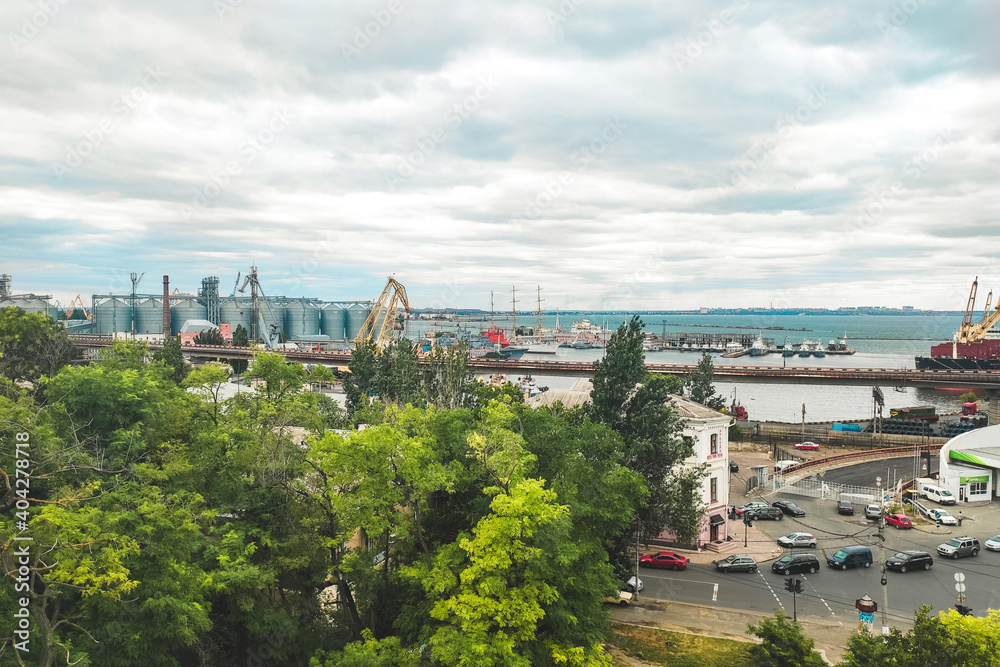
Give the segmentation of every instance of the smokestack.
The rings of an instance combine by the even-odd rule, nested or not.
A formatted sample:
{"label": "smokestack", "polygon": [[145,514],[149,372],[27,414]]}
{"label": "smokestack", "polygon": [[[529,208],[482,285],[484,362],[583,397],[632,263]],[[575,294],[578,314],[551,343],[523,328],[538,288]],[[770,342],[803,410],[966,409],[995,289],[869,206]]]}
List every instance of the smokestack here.
{"label": "smokestack", "polygon": [[169,276],[164,274],[163,279],[163,328],[164,340],[170,336],[171,329],[170,314],[169,289]]}

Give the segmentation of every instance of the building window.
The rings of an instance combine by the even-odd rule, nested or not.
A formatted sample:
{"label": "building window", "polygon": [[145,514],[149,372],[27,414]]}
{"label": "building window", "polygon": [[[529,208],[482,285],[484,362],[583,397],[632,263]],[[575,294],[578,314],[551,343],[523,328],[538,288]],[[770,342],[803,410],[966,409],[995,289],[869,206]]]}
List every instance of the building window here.
{"label": "building window", "polygon": [[710,501],[714,503],[718,501],[718,479],[714,477],[710,479]]}
{"label": "building window", "polygon": [[971,483],[969,487],[969,495],[979,495],[987,493],[987,483],[983,482],[978,483]]}
{"label": "building window", "polygon": [[718,434],[711,434],[711,438],[710,451],[711,455],[716,455],[719,453],[718,448]]}

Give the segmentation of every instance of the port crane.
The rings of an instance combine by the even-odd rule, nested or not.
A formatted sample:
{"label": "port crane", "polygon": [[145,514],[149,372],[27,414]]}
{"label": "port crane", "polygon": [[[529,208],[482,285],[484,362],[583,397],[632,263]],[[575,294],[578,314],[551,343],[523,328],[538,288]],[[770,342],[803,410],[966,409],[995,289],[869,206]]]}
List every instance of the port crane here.
{"label": "port crane", "polygon": [[78,306],[82,311],[86,320],[92,319],[92,315],[87,310],[80,294],[78,294],[74,299],[70,301],[69,305],[65,312],[66,319],[70,319]]}
{"label": "port crane", "polygon": [[987,297],[985,308],[979,322],[974,322],[975,314],[975,303],[978,284],[978,276],[972,284],[962,324],[957,336],[957,343],[969,343],[984,339],[987,333],[1000,319],[1000,298],[992,311],[990,311],[992,296],[992,290]]}
{"label": "port crane", "polygon": [[[258,279],[257,266],[251,266],[250,274],[246,275],[242,286],[237,289],[237,293],[244,293],[247,287],[251,287],[251,329],[250,336],[251,342],[258,339],[262,339],[267,347],[274,348],[280,343],[279,326],[275,324],[276,318],[266,298]],[[270,316],[271,323],[267,322],[263,312],[265,308]],[[239,274],[236,281],[239,285]]]}
{"label": "port crane", "polygon": [[370,313],[355,339],[355,345],[361,345],[374,339],[377,351],[381,352],[393,338],[399,316],[399,308],[401,304],[407,314],[412,312],[408,302],[405,287],[393,277],[389,276],[385,287],[375,303]]}

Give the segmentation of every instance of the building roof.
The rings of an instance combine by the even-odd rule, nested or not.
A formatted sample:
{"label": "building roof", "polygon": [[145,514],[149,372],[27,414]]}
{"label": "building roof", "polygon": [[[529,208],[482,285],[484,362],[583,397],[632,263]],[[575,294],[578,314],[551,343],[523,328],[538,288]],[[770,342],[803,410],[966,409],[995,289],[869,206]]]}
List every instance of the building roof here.
{"label": "building roof", "polygon": [[178,331],[181,333],[201,333],[212,329],[216,329],[219,327],[206,319],[191,319],[184,322]]}
{"label": "building roof", "polygon": [[[592,380],[586,378],[577,381],[573,388],[568,390],[551,390],[537,394],[526,400],[526,405],[531,408],[550,407],[559,402],[569,408],[576,408],[590,402],[590,394],[593,388]],[[719,418],[728,419],[726,415],[701,404],[680,396],[672,396],[673,402],[677,407],[682,418],[706,420]]]}

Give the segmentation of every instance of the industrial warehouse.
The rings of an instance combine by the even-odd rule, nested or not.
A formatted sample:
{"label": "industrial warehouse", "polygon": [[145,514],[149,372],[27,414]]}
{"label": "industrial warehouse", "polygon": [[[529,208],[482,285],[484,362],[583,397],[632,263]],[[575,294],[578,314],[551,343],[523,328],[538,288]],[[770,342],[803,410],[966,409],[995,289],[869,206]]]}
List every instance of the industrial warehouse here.
{"label": "industrial warehouse", "polygon": [[52,304],[50,295],[11,293],[11,275],[0,275],[0,309],[14,305],[28,312],[42,312],[63,323],[70,334],[123,335],[144,339],[162,339],[165,332],[186,339],[209,329],[217,329],[227,339],[241,325],[252,339],[261,339],[271,348],[287,341],[312,345],[344,345],[355,338],[372,311],[373,302],[368,300],[331,301],[309,298],[264,295],[255,266],[241,282],[239,276],[232,294],[220,296],[218,276],[205,277],[197,294],[186,294],[170,289],[169,276],[163,276],[162,294],[141,294],[135,288],[140,278],[132,274],[134,288],[131,294],[93,295],[89,311],[78,297],[67,310]]}

